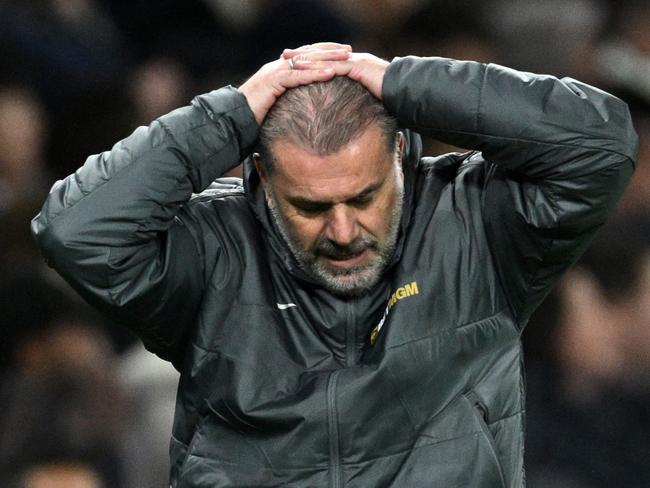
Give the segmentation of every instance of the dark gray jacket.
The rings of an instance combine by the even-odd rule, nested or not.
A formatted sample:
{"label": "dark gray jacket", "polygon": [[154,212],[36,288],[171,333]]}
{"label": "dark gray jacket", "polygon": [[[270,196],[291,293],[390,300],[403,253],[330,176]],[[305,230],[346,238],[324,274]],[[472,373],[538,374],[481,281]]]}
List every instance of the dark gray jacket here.
{"label": "dark gray jacket", "polygon": [[[212,92],[138,130],[110,151],[90,157],[78,172],[55,184],[41,213],[33,220],[33,232],[48,261],[90,302],[133,329],[151,351],[172,361],[182,373],[171,445],[172,487],[523,487],[524,403],[520,335],[529,315],[563,271],[576,259],[610,211],[632,173],[638,143],[624,102],[580,82],[522,73],[498,66],[433,58],[406,57],[391,62],[383,86],[383,102],[402,126],[475,151],[432,158],[420,158],[418,137],[410,135],[405,162],[406,200],[398,246],[392,264],[380,284],[361,298],[340,299],[325,292],[301,272],[269,220],[256,173],[247,165],[244,186],[233,180],[209,184],[249,154],[259,129],[243,95],[231,87]],[[373,342],[369,337],[382,324]]]}

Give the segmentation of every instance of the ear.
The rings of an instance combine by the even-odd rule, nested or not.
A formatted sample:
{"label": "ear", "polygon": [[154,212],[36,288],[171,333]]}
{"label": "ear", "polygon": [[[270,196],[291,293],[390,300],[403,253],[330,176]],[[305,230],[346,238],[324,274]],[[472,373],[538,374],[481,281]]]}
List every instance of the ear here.
{"label": "ear", "polygon": [[395,136],[395,146],[399,160],[400,164],[400,166],[402,162],[404,157],[405,144],[405,141],[404,134],[400,131],[398,131]]}
{"label": "ear", "polygon": [[267,172],[262,163],[261,157],[259,153],[252,153],[252,157],[256,170],[259,176],[263,186],[266,187],[268,180],[268,176]]}
{"label": "ear", "polygon": [[402,131],[397,131],[395,135],[395,138],[396,148],[398,148],[401,154],[404,150],[405,146],[405,140],[404,135]]}
{"label": "ear", "polygon": [[269,179],[268,172],[264,166],[261,157],[259,153],[253,153],[252,156],[253,161],[261,182],[267,204],[270,208],[271,202],[268,191]]}

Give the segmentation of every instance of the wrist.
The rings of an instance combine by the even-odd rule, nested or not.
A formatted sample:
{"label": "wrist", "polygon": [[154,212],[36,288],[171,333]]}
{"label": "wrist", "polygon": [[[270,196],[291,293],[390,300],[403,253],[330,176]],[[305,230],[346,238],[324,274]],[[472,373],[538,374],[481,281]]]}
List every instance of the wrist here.
{"label": "wrist", "polygon": [[225,122],[232,127],[232,133],[236,138],[240,150],[239,161],[251,151],[259,131],[259,124],[244,94],[233,86],[228,86],[199,96],[194,99],[193,104],[203,109],[213,121],[220,123]]}
{"label": "wrist", "polygon": [[267,107],[263,99],[259,96],[260,90],[255,88],[255,83],[249,80],[239,87],[238,90],[244,97],[250,109],[253,113],[256,121],[258,125],[261,125],[266,113],[270,107]]}

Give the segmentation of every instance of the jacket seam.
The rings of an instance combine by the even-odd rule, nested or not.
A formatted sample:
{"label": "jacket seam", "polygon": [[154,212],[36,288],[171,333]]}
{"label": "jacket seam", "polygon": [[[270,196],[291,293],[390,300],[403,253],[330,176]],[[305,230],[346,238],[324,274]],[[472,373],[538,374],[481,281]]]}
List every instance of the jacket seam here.
{"label": "jacket seam", "polygon": [[466,328],[480,324],[496,317],[504,313],[510,307],[504,307],[493,314],[480,319],[444,329],[431,334],[426,334],[414,339],[398,344],[392,345],[386,348],[387,351],[393,349],[394,349],[417,342],[424,340],[431,339],[438,336],[450,333],[457,330]]}
{"label": "jacket seam", "polygon": [[[391,454],[369,458],[362,461],[354,462],[342,462],[343,465],[348,466],[353,466],[360,465],[378,460],[400,455],[405,453],[412,452],[419,449],[461,439],[472,436],[479,435],[483,432],[480,430],[464,434],[443,439],[438,437],[422,434],[421,436],[435,441],[432,442],[413,447],[413,446],[407,448]],[[491,426],[498,423],[520,415],[525,411],[522,410],[502,418],[485,425]]]}
{"label": "jacket seam", "polygon": [[483,93],[484,87],[486,83],[488,70],[489,70],[489,66],[485,65],[483,69],[483,74],[479,88],[477,108],[475,120],[475,133],[479,133],[481,115],[481,111],[483,98]]}
{"label": "jacket seam", "polygon": [[458,440],[465,438],[481,436],[483,433],[480,429],[466,434],[443,439],[438,438],[424,434],[422,436],[435,442],[426,443],[415,446],[411,446],[397,452],[381,456],[378,456],[361,461],[353,462],[342,462],[341,464],[347,467],[358,466],[379,460],[411,453],[421,449],[438,445]]}
{"label": "jacket seam", "polygon": [[491,426],[498,424],[518,416],[520,416],[526,411],[524,410],[523,409],[509,415],[507,415],[496,420],[494,420],[488,423],[486,421],[486,425]]}
{"label": "jacket seam", "polygon": [[247,463],[239,463],[205,455],[194,453],[188,453],[187,459],[185,459],[183,465],[190,457],[201,459],[205,459],[217,463],[240,467],[248,467],[260,470],[277,471],[275,470],[292,471],[300,471],[313,472],[314,468],[317,468],[324,471],[327,471],[329,464],[315,464],[306,466],[296,467],[276,465],[264,466],[260,466],[259,464]]}
{"label": "jacket seam", "polygon": [[[517,314],[511,298],[507,292],[500,273],[497,271],[498,269],[490,239],[488,237],[485,227],[485,215],[482,213],[482,221],[483,237],[485,238],[491,265],[495,271],[495,277],[498,284],[498,288],[503,295],[506,305],[503,310],[508,309],[513,320],[517,323],[516,328],[520,330],[519,324],[517,318]],[[499,169],[498,165],[495,163],[490,163],[490,165],[485,171],[485,185],[487,185],[495,172]],[[481,208],[485,209],[485,197],[486,193],[485,186],[481,196]]]}
{"label": "jacket seam", "polygon": [[[198,95],[194,100],[199,107],[201,108],[211,121],[216,123],[218,119],[222,118],[224,115],[239,111],[240,110],[249,108],[249,105],[246,103],[242,103],[235,106],[225,111],[216,112],[216,113],[212,110],[210,106],[206,103],[201,95]],[[243,95],[239,90],[235,89],[242,97]]]}
{"label": "jacket seam", "polygon": [[563,147],[575,149],[577,148],[581,149],[607,153],[623,157],[635,166],[635,162],[634,159],[622,152],[610,149],[593,147],[587,145],[566,143],[564,142],[551,142],[515,137],[494,135],[471,131],[445,130],[438,129],[430,127],[419,126],[419,128],[432,131],[439,134],[452,134],[478,136],[487,139],[495,139],[514,142],[529,143],[535,143],[533,144],[555,147]]}

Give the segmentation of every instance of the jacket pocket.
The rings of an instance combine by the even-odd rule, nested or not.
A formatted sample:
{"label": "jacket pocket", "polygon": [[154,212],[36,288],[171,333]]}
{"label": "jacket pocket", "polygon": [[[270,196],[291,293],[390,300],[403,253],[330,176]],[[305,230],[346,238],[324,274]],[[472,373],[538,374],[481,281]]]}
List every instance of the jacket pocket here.
{"label": "jacket pocket", "polygon": [[470,391],[463,395],[464,400],[469,403],[476,421],[480,428],[496,464],[501,481],[501,486],[506,487],[505,478],[502,465],[499,457],[495,439],[490,430],[488,425],[489,419],[489,412],[485,404],[477,394],[473,391]]}
{"label": "jacket pocket", "polygon": [[503,468],[495,447],[496,443],[486,423],[482,410],[486,412],[478,397],[470,393],[457,396],[446,406],[417,430],[416,439],[411,448],[402,456],[383,457],[372,467],[363,467],[367,472],[375,469],[377,478],[382,481],[371,485],[394,488],[444,488],[451,487],[492,488],[503,488],[507,486]]}

